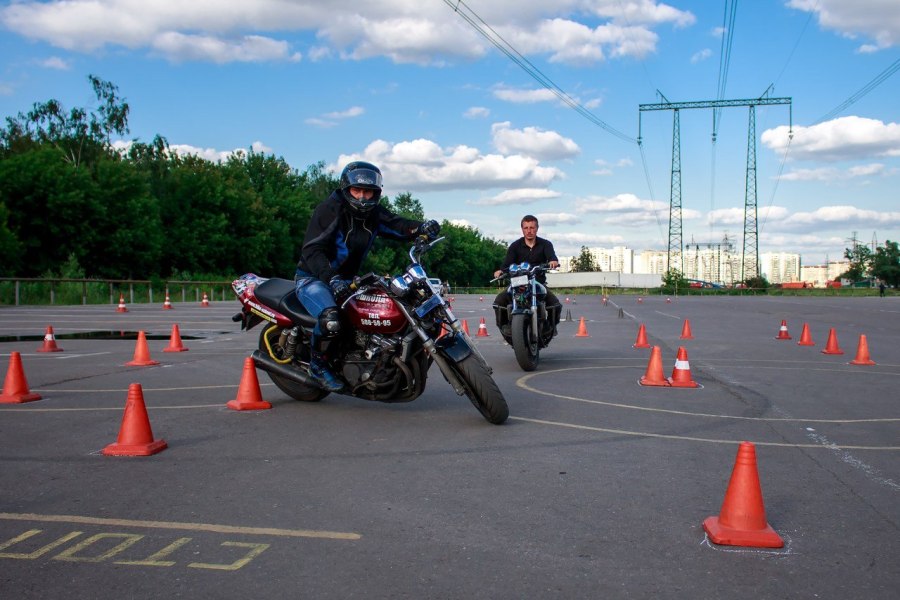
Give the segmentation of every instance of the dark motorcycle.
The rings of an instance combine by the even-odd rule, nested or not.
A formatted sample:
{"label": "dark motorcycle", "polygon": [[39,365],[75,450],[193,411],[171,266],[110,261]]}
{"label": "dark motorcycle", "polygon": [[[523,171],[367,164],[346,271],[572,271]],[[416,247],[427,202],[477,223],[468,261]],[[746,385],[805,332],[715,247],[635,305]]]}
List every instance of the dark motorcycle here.
{"label": "dark motorcycle", "polygon": [[560,310],[559,306],[547,308],[546,303],[547,288],[536,279],[541,274],[549,270],[549,264],[532,265],[526,262],[512,265],[493,281],[509,280],[507,289],[512,302],[506,307],[496,307],[498,322],[510,324],[508,335],[501,327],[501,333],[506,341],[513,347],[516,359],[521,368],[526,371],[536,370],[540,357],[540,350],[547,347],[555,334],[556,315],[550,312]]}
{"label": "dark motorcycle", "polygon": [[[429,367],[434,362],[458,395],[466,395],[488,422],[502,424],[509,415],[506,400],[491,376],[492,371],[443,298],[432,290],[420,261],[422,256],[443,238],[431,241],[420,235],[409,251],[411,263],[403,274],[388,279],[371,273],[356,278],[351,286],[353,292],[341,305],[342,333],[336,342],[337,351],[329,350],[329,367],[345,384],[343,394],[368,400],[391,403],[412,401],[424,392]],[[310,352],[309,340],[317,318],[307,313],[295,294],[295,281],[273,278],[268,279],[249,273],[234,281],[232,286],[242,305],[242,311],[233,318],[248,330],[264,321],[258,349],[251,354],[256,367],[266,371],[279,389],[297,401],[317,402],[329,394],[308,375]]]}

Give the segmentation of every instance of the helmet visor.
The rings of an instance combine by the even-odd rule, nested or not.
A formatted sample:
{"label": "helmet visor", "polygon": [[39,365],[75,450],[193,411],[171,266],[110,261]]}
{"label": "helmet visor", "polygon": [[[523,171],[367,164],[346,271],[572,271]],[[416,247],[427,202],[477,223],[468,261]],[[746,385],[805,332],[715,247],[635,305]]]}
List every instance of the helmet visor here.
{"label": "helmet visor", "polygon": [[351,171],[346,174],[347,187],[357,187],[378,190],[382,190],[382,177],[380,173],[370,169],[360,168]]}

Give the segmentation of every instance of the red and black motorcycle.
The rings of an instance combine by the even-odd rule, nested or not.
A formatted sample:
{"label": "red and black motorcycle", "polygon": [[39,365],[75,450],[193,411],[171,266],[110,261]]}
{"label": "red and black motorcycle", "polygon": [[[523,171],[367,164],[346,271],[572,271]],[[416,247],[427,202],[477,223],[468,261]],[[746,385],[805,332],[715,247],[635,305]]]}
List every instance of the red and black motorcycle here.
{"label": "red and black motorcycle", "polygon": [[[344,394],[368,400],[393,403],[414,401],[424,391],[429,367],[434,362],[458,395],[466,395],[488,422],[502,424],[509,415],[506,400],[491,376],[492,370],[454,315],[449,304],[428,285],[428,277],[420,262],[421,257],[444,237],[431,241],[420,235],[409,251],[411,263],[403,274],[387,278],[371,273],[356,278],[351,287],[354,291],[342,304],[341,317],[345,323],[335,351],[329,351],[329,367],[345,383]],[[299,401],[316,402],[328,395],[308,374],[310,351],[309,340],[317,318],[308,314],[296,296],[294,281],[275,278],[265,278],[249,273],[234,281],[232,286],[242,305],[242,311],[233,318],[248,330],[263,322],[258,349],[251,354],[256,367],[267,372],[277,387],[289,396]]]}

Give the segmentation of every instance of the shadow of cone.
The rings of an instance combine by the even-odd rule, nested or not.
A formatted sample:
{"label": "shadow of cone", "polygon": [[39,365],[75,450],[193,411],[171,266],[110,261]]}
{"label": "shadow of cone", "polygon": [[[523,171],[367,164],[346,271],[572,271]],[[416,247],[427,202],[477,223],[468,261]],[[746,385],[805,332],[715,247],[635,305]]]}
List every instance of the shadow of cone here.
{"label": "shadow of cone", "polygon": [[672,375],[668,380],[669,384],[673,387],[699,387],[698,383],[692,379],[688,357],[686,349],[681,345],[677,352],[676,360]]}
{"label": "shadow of cone", "polygon": [[146,456],[155,454],[167,448],[167,443],[162,439],[154,440],[152,431],[143,398],[141,385],[133,382],[129,387],[125,410],[117,441],[108,445],[102,450],[102,454],[112,456]]}
{"label": "shadow of cone", "polygon": [[812,339],[808,324],[809,323],[804,323],[802,329],[800,341],[798,341],[798,345],[805,346],[814,346],[815,344]]}
{"label": "shadow of cone", "polygon": [[680,339],[692,340],[693,338],[689,319],[685,319],[680,337]]}
{"label": "shadow of cone", "polygon": [[481,319],[476,337],[489,337],[486,326],[484,316]]}
{"label": "shadow of cone", "polygon": [[578,330],[575,337],[590,337],[587,331],[586,327],[585,318],[581,316],[580,320]]}
{"label": "shadow of cone", "polygon": [[645,325],[642,322],[640,325],[635,343],[633,344],[633,348],[651,348],[650,344],[648,343]]}
{"label": "shadow of cone", "polygon": [[466,335],[470,335],[469,326],[468,328],[467,320],[463,319],[462,324],[462,328]]}
{"label": "shadow of cone", "polygon": [[787,329],[786,320],[782,320],[780,326],[779,331],[775,339],[787,340],[791,340],[793,338],[789,334]]}
{"label": "shadow of cone", "polygon": [[862,333],[859,337],[857,353],[855,358],[849,362],[849,364],[858,365],[876,365],[876,363],[871,360],[868,348],[866,335]]}
{"label": "shadow of cone", "polygon": [[179,329],[177,324],[173,324],[172,331],[170,337],[169,345],[163,349],[163,352],[179,352],[188,351],[188,348],[184,347],[181,339]]}
{"label": "shadow of cone", "polygon": [[0,395],[0,403],[4,404],[9,403],[23,403],[42,399],[40,395],[30,392],[24,372],[19,352],[14,351],[10,353],[10,359],[3,389]]}
{"label": "shadow of cone", "polygon": [[669,386],[670,384],[664,375],[661,354],[661,350],[659,346],[654,346],[651,351],[651,354],[645,374],[639,379],[639,384],[643,386]]}
{"label": "shadow of cone", "polygon": [[245,410],[260,410],[273,408],[270,403],[262,399],[258,380],[254,363],[252,357],[247,357],[244,362],[243,372],[236,398],[226,403],[227,407],[231,409],[240,411]]}
{"label": "shadow of cone", "polygon": [[60,352],[63,350],[57,346],[52,326],[48,326],[44,338],[42,347],[37,350],[37,352]]}
{"label": "shadow of cone", "polygon": [[712,542],[717,544],[750,547],[779,548],[784,546],[782,539],[767,522],[757,469],[755,448],[753,444],[748,442],[741,442],[721,510],[719,515],[709,517],[703,521],[703,527]]}
{"label": "shadow of cone", "polygon": [[120,295],[120,297],[116,312],[128,312],[128,310],[125,304],[124,295]]}
{"label": "shadow of cone", "polygon": [[151,360],[149,349],[147,344],[145,332],[142,329],[138,334],[133,360],[126,363],[126,366],[149,366],[161,364],[157,361]]}
{"label": "shadow of cone", "polygon": [[822,350],[822,353],[826,354],[839,355],[843,355],[844,352],[839,346],[835,330],[834,328],[830,328],[829,335],[827,340],[825,349]]}

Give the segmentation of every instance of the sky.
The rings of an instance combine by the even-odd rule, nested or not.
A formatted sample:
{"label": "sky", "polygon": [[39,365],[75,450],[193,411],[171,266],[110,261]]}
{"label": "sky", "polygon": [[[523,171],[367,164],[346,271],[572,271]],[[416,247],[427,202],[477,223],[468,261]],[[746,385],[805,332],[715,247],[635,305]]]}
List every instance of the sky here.
{"label": "sky", "polygon": [[0,4],[0,115],[4,119],[53,98],[67,108],[96,106],[88,75],[113,83],[130,107],[129,132],[117,145],[164,136],[173,149],[215,159],[249,148],[279,157],[299,171],[320,162],[336,172],[350,160],[367,159],[382,168],[387,196],[408,192],[421,201],[427,217],[470,225],[487,237],[508,242],[520,237],[520,217],[534,213],[560,256],[578,256],[582,247],[628,246],[636,251],[667,249],[673,161],[673,110],[640,111],[640,104],[790,97],[791,104],[755,106],[755,135],[751,139],[749,106],[679,110],[682,235],[684,245],[729,242],[742,249],[749,147],[756,147],[755,179],[759,252],[796,252],[807,266],[841,258],[854,237],[863,245],[900,239],[900,6],[896,0],[554,0],[152,0],[15,0]]}

